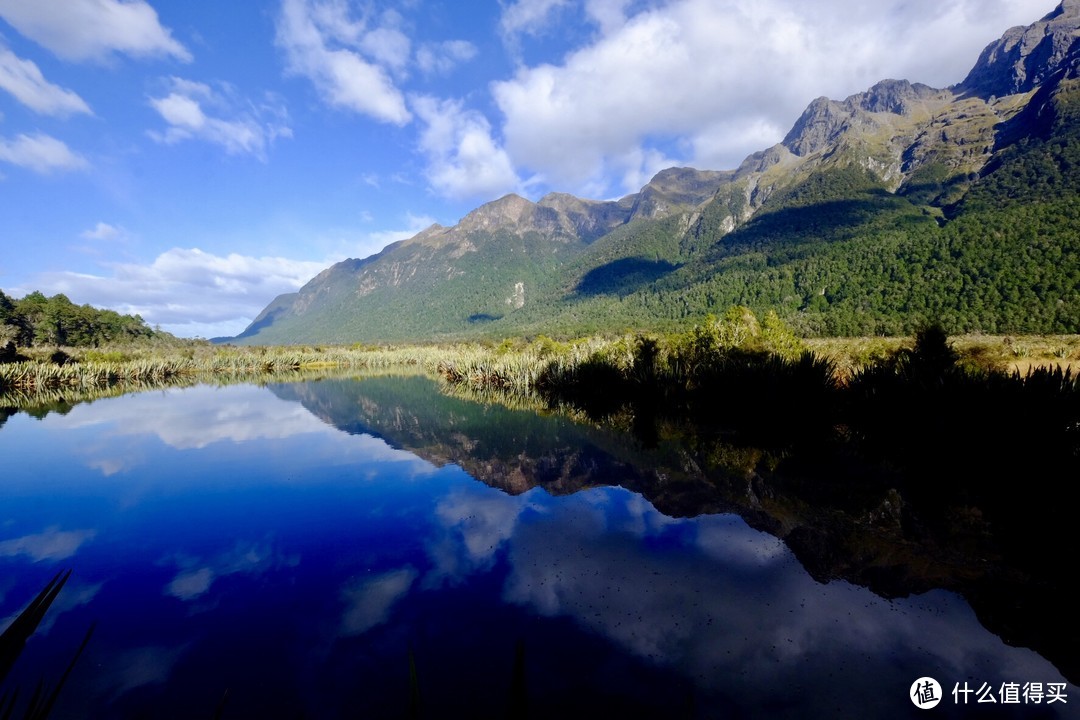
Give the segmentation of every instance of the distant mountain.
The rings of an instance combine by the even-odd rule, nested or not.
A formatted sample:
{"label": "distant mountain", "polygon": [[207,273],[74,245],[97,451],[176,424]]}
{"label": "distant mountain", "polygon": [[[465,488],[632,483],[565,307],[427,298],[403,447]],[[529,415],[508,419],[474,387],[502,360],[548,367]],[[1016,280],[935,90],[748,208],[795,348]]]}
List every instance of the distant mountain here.
{"label": "distant mountain", "polygon": [[901,333],[929,320],[940,320],[952,331],[1023,332],[1077,332],[1080,325],[1080,0],[1066,0],[1053,13],[990,44],[962,83],[942,90],[903,80],[886,80],[844,100],[814,99],[780,144],[749,156],[736,170],[720,172],[675,167],[661,172],[637,193],[603,203],[554,192],[534,203],[513,194],[477,208],[451,229],[435,225],[364,260],[346,260],[322,272],[296,293],[277,297],[235,341],[251,343],[294,343],[432,339],[481,335],[572,334],[628,328],[660,330],[682,326],[734,304],[775,310],[805,333],[836,334]]}

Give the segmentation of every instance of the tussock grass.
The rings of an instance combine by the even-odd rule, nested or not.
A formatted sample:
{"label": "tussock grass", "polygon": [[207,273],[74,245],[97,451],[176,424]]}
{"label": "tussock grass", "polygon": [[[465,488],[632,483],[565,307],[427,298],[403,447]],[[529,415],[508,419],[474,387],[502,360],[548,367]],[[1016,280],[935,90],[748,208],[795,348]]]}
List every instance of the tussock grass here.
{"label": "tussock grass", "polygon": [[[324,370],[352,369],[366,371],[399,368],[440,376],[450,385],[499,390],[504,393],[525,395],[575,379],[585,379],[602,367],[646,380],[657,368],[690,378],[694,354],[686,349],[688,334],[650,338],[654,352],[645,368],[640,357],[639,338],[629,335],[607,338],[594,337],[561,342],[542,336],[532,340],[510,339],[498,345],[471,343],[433,345],[275,346],[238,347],[205,345],[91,348],[41,347],[20,351],[23,361],[0,364],[0,397],[57,390],[86,392],[116,386],[127,388],[161,387],[179,383],[254,380],[260,376]],[[1014,372],[1024,375],[1039,368],[1080,369],[1080,336],[964,336],[952,338],[961,365],[973,370]],[[843,381],[911,346],[911,338],[863,338],[804,339],[803,347],[829,363],[839,379]]]}

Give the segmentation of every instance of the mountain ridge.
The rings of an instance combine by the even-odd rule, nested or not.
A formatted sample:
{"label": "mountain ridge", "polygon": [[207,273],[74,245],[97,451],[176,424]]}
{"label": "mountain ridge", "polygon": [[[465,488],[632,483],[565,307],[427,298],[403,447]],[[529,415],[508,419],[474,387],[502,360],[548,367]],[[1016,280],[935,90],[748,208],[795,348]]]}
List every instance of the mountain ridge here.
{"label": "mountain ridge", "polygon": [[[324,342],[438,339],[483,334],[534,332],[585,332],[608,329],[621,313],[642,329],[661,329],[687,323],[729,300],[776,309],[803,332],[818,333],[859,326],[849,307],[841,324],[828,315],[849,297],[828,289],[836,280],[809,278],[824,259],[843,266],[829,238],[841,238],[860,254],[887,247],[875,239],[887,233],[890,217],[915,241],[944,243],[948,238],[927,239],[930,226],[942,227],[971,208],[962,201],[1017,152],[1032,152],[1032,138],[1071,133],[1072,124],[1055,124],[1080,72],[1080,0],[1067,0],[1031,26],[1013,28],[985,48],[963,82],[943,89],[890,78],[839,101],[822,97],[812,100],[780,143],[750,155],[734,170],[665,169],[637,192],[616,200],[589,200],[552,192],[534,202],[513,193],[477,207],[452,227],[433,226],[370,257],[340,262],[320,273],[296,293],[276,297],[236,340],[242,342]],[[873,327],[907,327],[931,314],[958,316],[957,329],[1013,328],[986,309],[964,316],[935,296],[901,322],[882,322],[881,314],[900,316],[912,301],[865,309]],[[1076,304],[1076,286],[1054,291]],[[778,256],[793,280],[776,279]],[[792,287],[764,292],[752,288],[785,282]],[[824,282],[826,306],[813,297]],[[1059,202],[1071,203],[1075,195],[1057,193]],[[783,248],[800,244],[802,256]]]}

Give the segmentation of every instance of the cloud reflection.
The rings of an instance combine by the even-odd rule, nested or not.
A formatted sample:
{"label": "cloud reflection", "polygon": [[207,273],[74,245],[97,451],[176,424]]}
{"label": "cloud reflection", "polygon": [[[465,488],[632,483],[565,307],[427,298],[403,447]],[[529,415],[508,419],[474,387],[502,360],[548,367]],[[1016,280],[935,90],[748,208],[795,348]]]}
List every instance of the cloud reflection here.
{"label": "cloud reflection", "polygon": [[240,385],[223,388],[204,386],[162,391],[169,396],[169,402],[162,402],[160,393],[140,393],[114,399],[110,402],[79,405],[68,415],[48,418],[54,426],[62,428],[88,427],[108,423],[116,435],[136,435],[153,434],[174,449],[200,449],[217,442],[230,441],[236,443],[261,439],[281,439],[303,434],[328,432],[329,428],[300,405],[280,400],[264,388]]}
{"label": "cloud reflection", "polygon": [[346,636],[359,635],[387,621],[394,605],[405,596],[418,576],[418,571],[412,567],[403,567],[354,584],[344,589],[342,594],[347,606],[341,621],[341,633]]}
{"label": "cloud reflection", "polygon": [[474,572],[489,569],[502,546],[513,534],[520,515],[530,505],[530,497],[541,491],[534,490],[519,496],[510,496],[478,484],[460,487],[438,501],[435,511],[435,526],[439,531],[427,544],[427,551],[433,566],[422,582],[425,589],[437,588],[445,583],[458,584]]}
{"label": "cloud reflection", "polygon": [[283,564],[294,565],[298,562],[298,558],[279,557],[273,550],[269,541],[261,543],[239,542],[231,549],[206,562],[199,559],[181,555],[173,560],[181,568],[176,576],[166,585],[164,593],[184,601],[194,600],[208,592],[215,581],[226,576],[238,574],[259,574],[275,566]]}
{"label": "cloud reflection", "polygon": [[515,498],[480,489],[448,495],[439,503],[435,517],[446,533],[428,548],[436,577],[455,577],[492,567],[499,552],[505,552],[509,568],[502,599],[543,616],[572,618],[579,627],[605,638],[647,662],[677,670],[706,692],[744,695],[745,707],[762,707],[780,697],[798,694],[800,707],[826,707],[837,676],[846,678],[844,686],[868,703],[877,688],[900,667],[917,667],[960,679],[982,673],[985,680],[1057,678],[1057,672],[1033,652],[1009,648],[982,627],[965,601],[944,591],[891,602],[842,581],[822,585],[813,580],[779,539],[752,529],[736,516],[723,515],[684,519],[667,518],[638,496],[614,487],[554,499],[540,490]]}
{"label": "cloud reflection", "polygon": [[71,557],[77,553],[82,544],[92,539],[96,534],[95,530],[83,530],[63,531],[56,527],[51,527],[41,533],[28,535],[3,541],[0,541],[0,557],[28,556],[34,562],[62,560]]}
{"label": "cloud reflection", "polygon": [[172,674],[173,669],[186,647],[145,646],[131,649],[112,657],[106,664],[102,672],[104,684],[112,690],[111,694],[113,700],[130,691],[143,686],[164,684]]}

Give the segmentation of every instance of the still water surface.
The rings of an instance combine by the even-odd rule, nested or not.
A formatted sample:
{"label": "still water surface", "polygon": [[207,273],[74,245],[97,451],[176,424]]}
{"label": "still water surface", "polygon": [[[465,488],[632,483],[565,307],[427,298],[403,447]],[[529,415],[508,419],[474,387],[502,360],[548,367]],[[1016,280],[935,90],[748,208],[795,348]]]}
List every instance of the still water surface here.
{"label": "still water surface", "polygon": [[0,630],[62,569],[74,572],[0,689],[20,687],[24,699],[42,676],[55,683],[93,622],[97,629],[61,694],[53,718],[337,718],[406,717],[419,700],[420,717],[733,717],[913,717],[921,714],[908,698],[915,678],[931,675],[945,687],[938,717],[1077,717],[1080,690],[1067,683],[1065,704],[956,706],[950,691],[956,682],[999,689],[1002,683],[1066,683],[1056,668],[1031,650],[1010,647],[982,627],[962,597],[940,590],[890,601],[841,580],[822,584],[810,577],[783,542],[728,513],[669,518],[629,487],[666,480],[656,468],[631,466],[612,449],[634,444],[558,418],[446,398],[429,379],[384,377],[276,385],[173,389],[95,401],[39,419],[17,412],[0,429]]}

